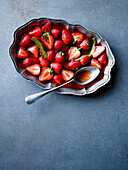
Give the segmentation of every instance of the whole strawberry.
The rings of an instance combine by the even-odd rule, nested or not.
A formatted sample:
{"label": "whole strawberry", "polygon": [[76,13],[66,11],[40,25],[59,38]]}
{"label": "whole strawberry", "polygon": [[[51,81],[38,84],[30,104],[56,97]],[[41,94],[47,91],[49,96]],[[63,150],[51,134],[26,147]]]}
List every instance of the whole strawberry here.
{"label": "whole strawberry", "polygon": [[67,45],[71,44],[73,42],[73,38],[72,34],[68,31],[64,29],[62,32],[62,38],[63,42]]}

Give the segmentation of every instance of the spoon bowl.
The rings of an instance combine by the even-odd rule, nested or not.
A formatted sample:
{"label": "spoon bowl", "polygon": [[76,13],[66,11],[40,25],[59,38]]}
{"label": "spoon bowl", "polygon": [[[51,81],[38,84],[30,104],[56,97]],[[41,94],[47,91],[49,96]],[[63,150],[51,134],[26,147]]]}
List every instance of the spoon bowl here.
{"label": "spoon bowl", "polygon": [[74,80],[77,84],[81,85],[85,85],[91,82],[92,81],[99,75],[100,71],[97,67],[89,66],[88,67],[84,67],[78,70],[75,74]]}

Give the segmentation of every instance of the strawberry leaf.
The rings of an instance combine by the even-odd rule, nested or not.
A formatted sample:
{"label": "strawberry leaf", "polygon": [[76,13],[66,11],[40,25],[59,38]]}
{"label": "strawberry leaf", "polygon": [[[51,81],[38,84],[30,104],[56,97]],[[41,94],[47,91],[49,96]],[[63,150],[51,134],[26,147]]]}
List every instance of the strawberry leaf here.
{"label": "strawberry leaf", "polygon": [[64,52],[60,51],[59,54],[60,52],[61,56],[64,56],[66,54]]}
{"label": "strawberry leaf", "polygon": [[50,66],[49,68],[50,74],[54,73],[53,72],[53,70]]}
{"label": "strawberry leaf", "polygon": [[88,46],[87,50],[91,49],[91,45],[92,46],[90,42],[88,40],[87,44]]}

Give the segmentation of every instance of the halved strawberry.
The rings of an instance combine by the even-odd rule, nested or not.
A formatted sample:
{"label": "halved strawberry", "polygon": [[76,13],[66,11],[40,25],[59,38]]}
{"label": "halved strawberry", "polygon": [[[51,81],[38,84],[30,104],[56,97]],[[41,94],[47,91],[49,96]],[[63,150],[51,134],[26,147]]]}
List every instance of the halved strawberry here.
{"label": "halved strawberry", "polygon": [[29,34],[25,34],[22,38],[20,42],[20,46],[23,47],[28,47],[30,45],[31,41],[31,36]]}
{"label": "halved strawberry", "polygon": [[101,69],[103,67],[101,65],[97,59],[92,59],[91,62],[90,66],[93,66],[98,68]]}
{"label": "halved strawberry", "polygon": [[48,56],[47,60],[49,61],[53,61],[54,59],[54,50],[51,50],[47,52],[47,56]]}
{"label": "halved strawberry", "polygon": [[52,69],[48,67],[44,67],[41,72],[39,79],[39,81],[43,81],[50,80],[53,78],[53,70]]}
{"label": "halved strawberry", "polygon": [[39,26],[37,27],[28,33],[31,35],[34,36],[41,37],[42,33],[42,31],[40,27]]}
{"label": "halved strawberry", "polygon": [[20,47],[17,57],[20,58],[27,58],[29,55],[27,49],[26,51],[24,47]]}
{"label": "halved strawberry", "polygon": [[79,60],[77,60],[79,61],[73,60],[69,62],[64,64],[64,66],[63,64],[64,68],[71,70],[76,70],[80,68],[81,64]]}
{"label": "halved strawberry", "polygon": [[41,69],[39,64],[33,64],[35,65],[28,66],[26,69],[27,71],[34,75],[39,75],[40,73],[40,71]]}
{"label": "halved strawberry", "polygon": [[68,81],[73,78],[75,74],[73,73],[75,72],[71,72],[73,71],[63,69],[62,72],[63,79],[66,81]]}
{"label": "halved strawberry", "polygon": [[38,47],[35,45],[27,49],[31,54],[32,52],[32,56],[35,58],[38,58]]}
{"label": "halved strawberry", "polygon": [[53,28],[51,32],[53,35],[56,40],[61,34],[61,31],[57,29],[55,29]]}
{"label": "halved strawberry", "polygon": [[53,46],[54,40],[53,36],[47,32],[45,32],[41,38],[42,43],[50,50],[51,50]]}
{"label": "halved strawberry", "polygon": [[92,57],[93,56],[87,56],[85,57],[80,59],[80,61],[81,65],[85,65],[88,64]]}
{"label": "halved strawberry", "polygon": [[46,67],[51,63],[42,57],[39,57],[40,64],[42,67]]}
{"label": "halved strawberry", "polygon": [[26,67],[27,67],[34,64],[38,64],[39,63],[39,59],[34,58],[30,57],[29,57],[25,59],[24,59],[23,63],[25,66]]}
{"label": "halved strawberry", "polygon": [[55,72],[55,73],[59,74],[61,70],[62,66],[60,63],[51,63],[50,66]]}
{"label": "halved strawberry", "polygon": [[105,46],[96,46],[95,48],[95,52],[93,54],[93,58],[96,58],[102,54],[105,50]]}
{"label": "halved strawberry", "polygon": [[84,37],[85,36],[81,33],[74,33],[73,36],[75,45],[76,44],[80,44],[82,41]]}
{"label": "halved strawberry", "polygon": [[65,60],[65,56],[64,58],[65,53],[64,53],[60,51],[61,52],[56,53],[55,57],[55,61],[53,62],[59,63],[63,63]]}
{"label": "halved strawberry", "polygon": [[106,53],[102,54],[98,59],[98,61],[102,64],[107,64],[107,58]]}
{"label": "halved strawberry", "polygon": [[69,50],[69,55],[68,59],[69,61],[73,59],[79,58],[81,54],[80,51],[81,50],[77,47],[71,47]]}
{"label": "halved strawberry", "polygon": [[51,32],[51,22],[49,22],[45,24],[42,28],[42,32],[48,31],[46,32]]}
{"label": "halved strawberry", "polygon": [[67,45],[71,44],[73,41],[73,37],[71,33],[65,29],[62,31],[62,38],[63,42]]}
{"label": "halved strawberry", "polygon": [[81,48],[84,50],[90,50],[92,45],[91,44],[88,39],[84,39],[86,40],[83,40],[79,46]]}
{"label": "halved strawberry", "polygon": [[56,75],[53,77],[53,81],[54,79],[60,86],[62,83],[63,79],[62,75]]}

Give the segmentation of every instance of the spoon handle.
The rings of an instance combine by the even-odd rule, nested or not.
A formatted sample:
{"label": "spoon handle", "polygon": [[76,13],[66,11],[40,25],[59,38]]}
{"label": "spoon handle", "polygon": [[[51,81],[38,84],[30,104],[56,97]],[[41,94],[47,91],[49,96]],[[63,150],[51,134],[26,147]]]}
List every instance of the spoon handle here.
{"label": "spoon handle", "polygon": [[45,95],[60,88],[74,81],[74,79],[71,79],[71,80],[61,85],[48,90],[41,92],[30,95],[25,98],[25,102],[28,104],[32,104],[33,103]]}

